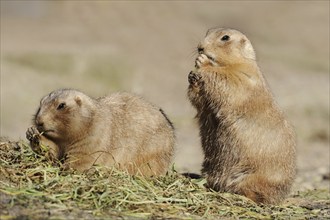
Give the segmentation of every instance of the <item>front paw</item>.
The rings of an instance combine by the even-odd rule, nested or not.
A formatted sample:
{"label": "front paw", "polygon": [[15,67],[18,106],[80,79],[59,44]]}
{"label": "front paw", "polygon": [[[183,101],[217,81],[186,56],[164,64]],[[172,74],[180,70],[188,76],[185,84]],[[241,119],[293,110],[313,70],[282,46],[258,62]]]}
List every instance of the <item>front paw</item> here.
{"label": "front paw", "polygon": [[26,132],[26,137],[30,142],[30,143],[32,150],[38,153],[42,152],[41,151],[40,142],[41,135],[35,126],[33,126],[29,128],[28,129]]}
{"label": "front paw", "polygon": [[195,62],[195,66],[197,69],[202,67],[203,66],[213,65],[212,64],[212,63],[210,59],[204,54],[200,54],[196,59]]}
{"label": "front paw", "polygon": [[188,80],[190,85],[197,86],[201,79],[201,75],[195,72],[191,71],[188,76]]}

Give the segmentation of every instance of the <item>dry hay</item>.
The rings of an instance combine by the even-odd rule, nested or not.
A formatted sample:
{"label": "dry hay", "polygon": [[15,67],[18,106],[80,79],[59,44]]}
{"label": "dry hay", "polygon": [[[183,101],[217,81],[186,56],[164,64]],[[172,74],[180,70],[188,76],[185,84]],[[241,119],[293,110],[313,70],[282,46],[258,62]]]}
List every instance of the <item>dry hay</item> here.
{"label": "dry hay", "polygon": [[35,154],[25,142],[18,142],[0,141],[0,219],[98,219],[102,218],[121,219],[141,218],[154,219],[196,219],[207,218],[212,219],[216,218],[233,219],[279,219],[330,218],[329,204],[329,191],[310,191],[296,194],[294,199],[280,206],[268,206],[258,205],[244,197],[227,193],[217,193],[204,188],[205,179],[192,180],[176,173],[174,169],[165,176],[155,178],[147,178],[140,175],[131,176],[124,172],[111,168],[94,167],[85,173],[79,173],[72,171],[63,171],[59,165],[50,163],[46,157]]}

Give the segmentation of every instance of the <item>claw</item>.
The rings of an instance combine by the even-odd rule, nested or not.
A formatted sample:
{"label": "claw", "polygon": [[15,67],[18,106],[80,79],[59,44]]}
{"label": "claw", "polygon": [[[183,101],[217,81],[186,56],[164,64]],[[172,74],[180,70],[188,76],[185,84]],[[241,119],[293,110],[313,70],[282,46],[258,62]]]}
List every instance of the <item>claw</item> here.
{"label": "claw", "polygon": [[200,75],[195,73],[192,71],[191,71],[188,76],[188,80],[190,84],[194,85],[198,83],[197,82],[201,79],[201,76]]}
{"label": "claw", "polygon": [[40,140],[40,134],[36,127],[34,126],[33,126],[29,128],[28,129],[26,133],[26,137],[30,142],[31,147],[34,151],[38,151],[39,150]]}
{"label": "claw", "polygon": [[195,63],[195,67],[197,68],[199,68],[203,65],[207,65],[205,64],[210,63],[210,61],[208,57],[204,54],[201,54],[196,58]]}

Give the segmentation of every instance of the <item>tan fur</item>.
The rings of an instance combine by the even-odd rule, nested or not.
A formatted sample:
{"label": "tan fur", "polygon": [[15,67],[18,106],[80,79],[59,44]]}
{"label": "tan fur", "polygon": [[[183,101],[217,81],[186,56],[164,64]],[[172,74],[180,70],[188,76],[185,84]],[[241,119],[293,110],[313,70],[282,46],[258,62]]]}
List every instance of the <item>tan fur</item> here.
{"label": "tan fur", "polygon": [[[257,202],[264,203],[278,203],[289,193],[295,174],[295,137],[294,132],[275,102],[262,74],[259,69],[255,59],[255,53],[251,44],[247,37],[238,31],[231,29],[216,28],[210,30],[198,46],[199,55],[196,60],[196,70],[189,73],[189,81],[188,96],[192,104],[197,110],[197,118],[199,123],[202,146],[205,155],[202,172],[207,180],[209,187],[222,192],[230,192],[244,195]],[[229,36],[229,40],[224,40],[225,35]]]}
{"label": "tan fur", "polygon": [[[127,171],[132,174],[140,173],[147,176],[164,174],[167,170],[172,158],[173,154],[175,139],[173,126],[162,110],[147,102],[140,97],[127,93],[117,93],[104,97],[96,99],[91,98],[81,92],[74,90],[63,89],[52,92],[41,100],[40,107],[35,117],[34,126],[28,129],[27,133],[27,137],[31,142],[31,146],[33,150],[40,152],[40,143],[49,146],[51,157],[63,160],[66,167],[75,169],[81,171],[88,169],[94,164],[106,166],[116,166]],[[65,107],[60,108],[61,103],[65,103]],[[40,132],[44,132],[41,136]]]}

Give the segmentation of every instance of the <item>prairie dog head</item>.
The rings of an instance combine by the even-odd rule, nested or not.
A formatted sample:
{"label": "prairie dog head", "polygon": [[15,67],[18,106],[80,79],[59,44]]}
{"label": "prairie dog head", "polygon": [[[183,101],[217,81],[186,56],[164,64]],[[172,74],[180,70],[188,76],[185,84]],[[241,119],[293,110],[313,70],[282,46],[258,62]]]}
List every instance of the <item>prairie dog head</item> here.
{"label": "prairie dog head", "polygon": [[94,112],[95,104],[93,99],[82,93],[78,91],[69,89],[61,89],[52,92],[48,95],[42,98],[40,102],[40,107],[39,107],[34,119],[34,123],[37,128],[39,132],[43,133],[44,136],[54,141],[71,141],[76,138],[80,135],[86,133],[87,128],[89,123],[91,123]]}
{"label": "prairie dog head", "polygon": [[205,37],[198,46],[198,54],[205,54],[214,64],[219,65],[234,64],[251,60],[255,61],[256,57],[255,52],[250,41],[245,35],[238,31],[233,29],[217,28],[209,29]]}

